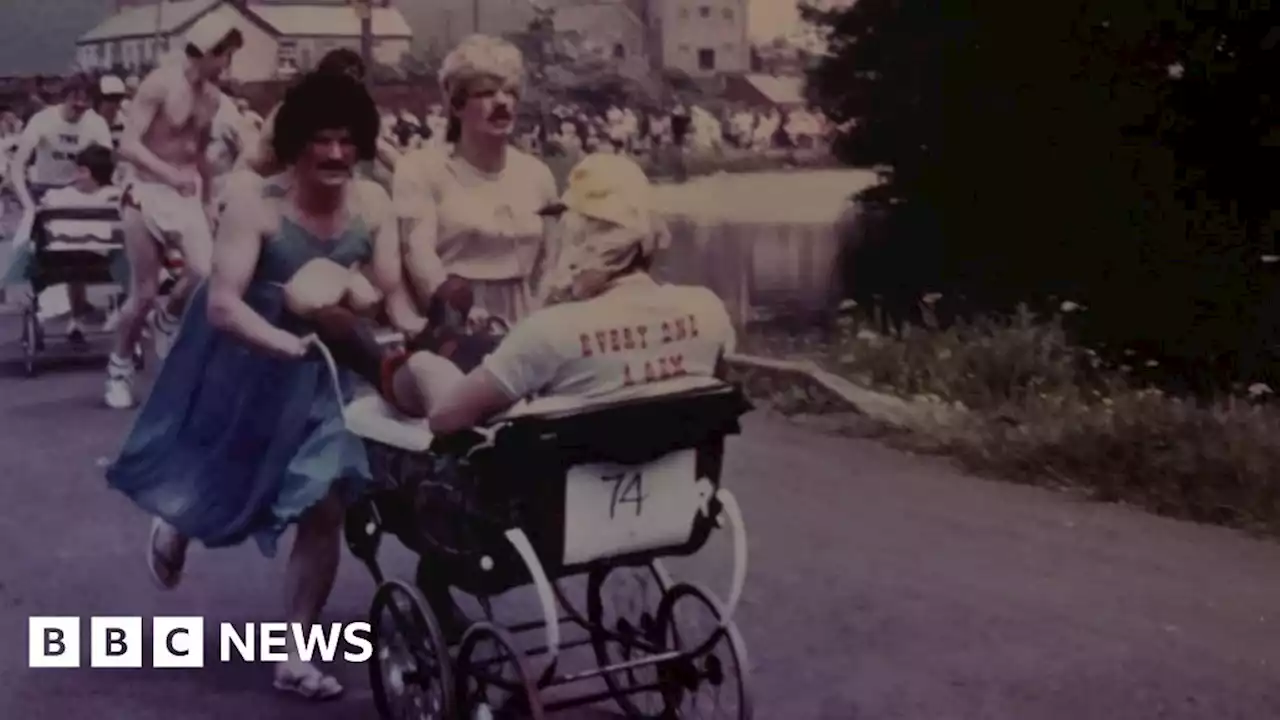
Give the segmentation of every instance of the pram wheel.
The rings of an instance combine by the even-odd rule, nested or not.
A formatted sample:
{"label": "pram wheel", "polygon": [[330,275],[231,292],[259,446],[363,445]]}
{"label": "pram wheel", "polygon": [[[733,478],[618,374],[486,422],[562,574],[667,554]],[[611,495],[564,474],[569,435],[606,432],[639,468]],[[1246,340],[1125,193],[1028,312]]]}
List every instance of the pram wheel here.
{"label": "pram wheel", "polygon": [[487,622],[475,623],[465,634],[457,656],[458,670],[458,693],[461,713],[459,717],[469,720],[544,720],[545,714],[535,685],[531,680],[526,663],[509,633],[497,626]]}
{"label": "pram wheel", "polygon": [[681,657],[662,665],[660,673],[667,714],[662,717],[689,717],[752,720],[753,709],[749,687],[745,644],[732,620],[721,625],[726,610],[711,593],[692,583],[678,583],[664,597],[657,616],[663,644],[668,651],[681,650]]}
{"label": "pram wheel", "polygon": [[455,716],[455,687],[450,658],[437,621],[421,594],[409,584],[395,580],[380,585],[372,603],[371,624],[376,648],[374,658],[370,665],[370,678],[376,707],[382,720],[452,720]]}
{"label": "pram wheel", "polygon": [[37,356],[43,349],[44,344],[43,331],[41,325],[34,308],[27,308],[23,310],[22,343],[24,355],[24,369],[27,377],[34,377],[37,373]]}
{"label": "pram wheel", "polygon": [[[591,631],[592,648],[598,665],[604,667],[642,658],[661,646],[662,639],[658,632],[657,614],[668,585],[655,562],[640,567],[614,566],[592,570],[588,576],[587,595],[587,618]],[[620,709],[630,718],[638,720],[663,718],[663,697],[659,691],[634,692],[635,688],[657,684],[659,668],[653,664],[621,671],[605,673],[603,679]]]}

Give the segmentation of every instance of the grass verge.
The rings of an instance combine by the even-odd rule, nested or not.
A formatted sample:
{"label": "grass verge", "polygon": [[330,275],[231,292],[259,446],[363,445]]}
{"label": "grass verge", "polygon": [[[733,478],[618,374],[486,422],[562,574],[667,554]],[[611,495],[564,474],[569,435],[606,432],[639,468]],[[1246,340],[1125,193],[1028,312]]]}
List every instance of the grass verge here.
{"label": "grass verge", "polygon": [[[1137,382],[1128,366],[1107,367],[1093,351],[1069,344],[1060,316],[1038,318],[1025,311],[1006,319],[988,319],[943,329],[907,328],[899,337],[882,334],[852,308],[832,331],[797,333],[765,328],[748,334],[743,352],[787,359],[807,359],[860,385],[919,403],[950,406],[946,421],[921,420],[893,442],[913,450],[946,453],[972,472],[1016,481],[1079,491],[1097,500],[1132,504],[1163,515],[1280,536],[1280,409],[1266,402],[1271,389],[1256,384],[1235,395],[1202,402],[1172,396]],[[813,389],[753,378],[747,384],[754,394],[785,413],[832,413],[830,399],[811,401]]]}

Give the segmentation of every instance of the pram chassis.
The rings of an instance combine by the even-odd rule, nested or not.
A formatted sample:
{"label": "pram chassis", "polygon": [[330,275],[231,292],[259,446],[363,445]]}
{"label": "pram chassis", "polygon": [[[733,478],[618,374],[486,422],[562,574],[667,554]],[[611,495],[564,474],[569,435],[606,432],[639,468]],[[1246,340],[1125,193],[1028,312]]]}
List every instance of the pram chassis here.
{"label": "pram chassis", "polygon": [[[50,336],[39,316],[40,308],[39,297],[46,289],[62,284],[81,284],[87,286],[116,285],[111,273],[112,259],[97,250],[50,249],[49,244],[55,240],[70,245],[104,242],[100,237],[53,237],[49,231],[49,223],[56,221],[102,221],[119,223],[119,210],[113,207],[55,207],[35,210],[30,239],[32,251],[26,279],[31,288],[30,297],[23,307],[21,341],[26,375],[31,378],[38,373],[40,356],[45,350]],[[112,233],[110,243],[123,247],[122,231],[117,226]],[[141,368],[145,361],[140,347],[135,350],[134,362]]]}
{"label": "pram chassis", "polygon": [[[630,718],[680,718],[683,704],[734,680],[733,709],[720,717],[752,718],[747,651],[732,619],[746,579],[746,531],[736,498],[720,484],[725,437],[739,433],[738,418],[752,407],[736,386],[718,385],[681,394],[552,414],[515,418],[457,437],[434,439],[428,452],[416,452],[364,437],[377,487],[349,510],[346,522],[347,546],[368,568],[378,587],[371,608],[376,650],[370,669],[376,704],[382,718],[417,718],[530,717],[613,699]],[[625,467],[651,467],[675,456],[692,463],[700,493],[686,540],[572,561],[565,503],[572,469],[603,461]],[[487,617],[470,623],[460,639],[445,637],[437,613],[417,584],[384,577],[377,558],[381,537],[389,532],[419,556],[420,566],[478,600]],[[696,554],[716,529],[727,526],[732,533],[733,573],[726,603],[698,584],[673,581],[660,559]],[[638,572],[659,593],[655,603],[612,621],[605,620],[604,586],[615,572]],[[534,587],[542,618],[500,625],[491,610],[491,598],[524,585]],[[682,638],[681,617],[687,606],[699,606],[711,615],[712,627],[702,636]],[[597,667],[581,672],[560,672],[561,652],[590,644]],[[561,588],[561,579],[587,575],[587,612],[581,613]],[[432,489],[426,474],[438,472],[447,458],[466,481]],[[547,700],[543,692],[602,678],[605,688]],[[395,714],[392,705],[410,687],[433,694],[429,700],[418,699],[407,715]],[[542,627],[544,644],[524,649],[516,639]],[[388,647],[403,642],[412,661],[393,663]],[[587,639],[565,640],[561,633],[567,625],[586,631]],[[621,427],[643,428],[639,438],[615,432]],[[483,646],[491,646],[497,654],[481,660]],[[485,669],[494,663],[506,672],[494,674]]]}

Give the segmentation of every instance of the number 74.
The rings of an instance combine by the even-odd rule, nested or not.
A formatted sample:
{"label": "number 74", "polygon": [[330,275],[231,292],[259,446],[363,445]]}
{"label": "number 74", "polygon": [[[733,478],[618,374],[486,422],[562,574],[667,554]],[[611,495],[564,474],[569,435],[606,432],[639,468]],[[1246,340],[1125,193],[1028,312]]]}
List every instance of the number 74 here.
{"label": "number 74", "polygon": [[643,491],[643,476],[640,472],[624,473],[626,472],[603,476],[603,481],[614,483],[609,511],[610,519],[616,518],[620,504],[633,504],[635,508],[635,516],[640,517],[642,510],[643,502],[647,496]]}

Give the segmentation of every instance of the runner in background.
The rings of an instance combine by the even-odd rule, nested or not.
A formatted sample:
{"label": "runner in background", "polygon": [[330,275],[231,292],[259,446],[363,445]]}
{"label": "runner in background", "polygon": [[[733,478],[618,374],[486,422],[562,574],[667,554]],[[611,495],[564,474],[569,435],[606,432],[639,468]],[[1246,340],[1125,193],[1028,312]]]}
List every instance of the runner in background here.
{"label": "runner in background", "polygon": [[[35,214],[46,192],[72,184],[78,177],[77,158],[81,151],[93,145],[111,148],[113,144],[108,123],[91,108],[97,94],[96,84],[86,75],[75,75],[63,87],[61,102],[38,111],[28,122],[21,135],[9,166],[9,179],[23,209],[24,217],[15,235],[14,250],[29,241]],[[66,331],[69,341],[84,345],[84,326],[99,321],[87,299],[85,286],[71,283],[66,289],[71,313]],[[5,280],[10,283],[25,283],[25,270],[17,277],[18,266],[12,264]],[[49,288],[51,304],[60,304],[53,296],[62,294],[61,288]],[[11,251],[10,258],[17,258],[21,254]]]}
{"label": "runner in background", "polygon": [[[105,401],[110,408],[130,408],[135,404],[133,351],[149,321],[158,358],[166,358],[189,296],[209,276],[213,250],[211,215],[212,170],[207,159],[214,119],[221,105],[222,92],[217,83],[230,65],[234,53],[243,45],[243,36],[233,25],[218,16],[207,16],[192,27],[185,40],[182,57],[163,64],[144,79],[130,105],[119,154],[134,167],[122,201],[122,219],[129,262],[130,290],[120,314],[115,347],[108,362]],[[180,260],[181,276],[163,304],[157,306],[160,269]]]}

